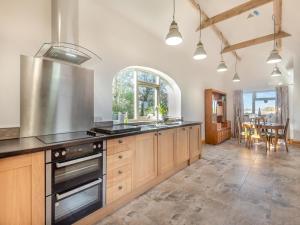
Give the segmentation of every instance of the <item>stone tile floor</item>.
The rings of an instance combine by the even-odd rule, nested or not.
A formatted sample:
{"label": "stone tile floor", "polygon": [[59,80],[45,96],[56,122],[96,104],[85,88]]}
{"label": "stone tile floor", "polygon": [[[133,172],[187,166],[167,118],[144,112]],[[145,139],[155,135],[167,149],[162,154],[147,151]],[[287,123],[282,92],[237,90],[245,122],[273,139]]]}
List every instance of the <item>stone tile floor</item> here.
{"label": "stone tile floor", "polygon": [[205,145],[202,159],[181,171],[177,174],[162,183],[103,220],[96,225],[300,225],[300,148],[290,147],[290,151],[286,153],[283,145],[280,151],[266,153],[263,146],[258,146],[250,150],[232,140],[218,146]]}

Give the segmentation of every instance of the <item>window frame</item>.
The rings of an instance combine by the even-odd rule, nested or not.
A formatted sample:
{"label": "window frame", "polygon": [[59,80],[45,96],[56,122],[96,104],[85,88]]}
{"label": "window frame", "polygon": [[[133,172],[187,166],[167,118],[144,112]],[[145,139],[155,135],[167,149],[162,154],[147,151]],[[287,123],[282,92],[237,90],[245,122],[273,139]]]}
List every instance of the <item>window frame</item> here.
{"label": "window frame", "polygon": [[[263,91],[259,90],[261,91],[246,91],[243,93],[243,97],[244,99],[244,94],[248,94],[251,93],[252,95],[252,113],[244,113],[244,115],[255,114],[256,114],[256,109],[255,105],[256,101],[270,101],[274,100],[275,102],[275,110],[277,105],[276,91],[274,90],[261,90]],[[257,97],[257,93],[265,93],[268,92],[273,92],[275,93],[275,97]]]}
{"label": "window frame", "polygon": [[156,75],[156,83],[149,82],[138,80],[138,72],[141,71],[146,72],[144,73],[149,73],[149,71],[141,69],[135,69],[134,71],[133,69],[133,73],[134,79],[133,77],[134,83],[134,119],[130,119],[133,120],[146,120],[153,121],[153,119],[149,119],[145,116],[139,116],[139,111],[138,106],[139,108],[138,99],[138,91],[139,87],[146,87],[155,89],[155,104],[154,109],[155,107],[154,113],[154,117],[155,117],[159,116],[157,115],[158,111],[156,110],[160,101],[159,95],[160,85],[160,81],[161,77],[158,74],[152,73],[155,77]]}

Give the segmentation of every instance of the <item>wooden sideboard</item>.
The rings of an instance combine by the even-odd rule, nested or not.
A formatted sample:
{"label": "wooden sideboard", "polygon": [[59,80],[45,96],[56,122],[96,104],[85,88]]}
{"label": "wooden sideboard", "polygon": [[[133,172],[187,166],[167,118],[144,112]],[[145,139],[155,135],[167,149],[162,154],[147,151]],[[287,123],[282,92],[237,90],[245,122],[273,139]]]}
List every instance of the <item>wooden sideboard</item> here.
{"label": "wooden sideboard", "polygon": [[223,142],[231,138],[231,122],[227,120],[227,110],[226,112],[227,104],[227,96],[224,92],[213,89],[206,89],[205,92],[205,142],[208,144],[218,144]]}

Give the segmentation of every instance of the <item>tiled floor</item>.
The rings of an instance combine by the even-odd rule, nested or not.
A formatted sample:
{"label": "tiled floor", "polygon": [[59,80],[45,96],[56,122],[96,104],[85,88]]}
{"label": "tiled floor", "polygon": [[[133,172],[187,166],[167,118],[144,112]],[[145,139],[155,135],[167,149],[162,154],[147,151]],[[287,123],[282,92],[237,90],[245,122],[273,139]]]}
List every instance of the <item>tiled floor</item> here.
{"label": "tiled floor", "polygon": [[202,159],[133,201],[112,215],[101,221],[98,225],[176,225],[300,225],[300,148],[290,147],[290,152],[286,153],[283,146],[282,151],[266,153],[261,145],[255,150],[250,150],[238,145],[233,140],[218,146],[205,146]]}

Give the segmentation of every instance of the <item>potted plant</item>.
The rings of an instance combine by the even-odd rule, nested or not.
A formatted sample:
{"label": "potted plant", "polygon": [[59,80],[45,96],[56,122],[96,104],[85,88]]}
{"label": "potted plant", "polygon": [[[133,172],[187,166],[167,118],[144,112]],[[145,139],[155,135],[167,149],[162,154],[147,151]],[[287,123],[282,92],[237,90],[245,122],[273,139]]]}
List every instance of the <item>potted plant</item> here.
{"label": "potted plant", "polygon": [[168,106],[166,104],[162,103],[160,103],[158,107],[159,111],[159,114],[164,122],[167,120],[168,110]]}

